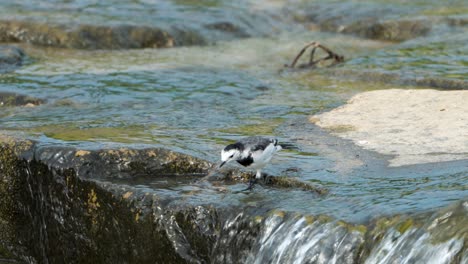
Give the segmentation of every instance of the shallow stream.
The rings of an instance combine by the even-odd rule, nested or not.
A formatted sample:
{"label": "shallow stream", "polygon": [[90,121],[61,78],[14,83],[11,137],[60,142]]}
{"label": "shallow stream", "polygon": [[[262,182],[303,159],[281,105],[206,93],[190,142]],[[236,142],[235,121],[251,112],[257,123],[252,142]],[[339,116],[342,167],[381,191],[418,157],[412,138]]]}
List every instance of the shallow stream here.
{"label": "shallow stream", "polygon": [[[0,3],[2,12],[12,17],[55,22],[86,21],[97,24],[122,23],[188,27],[210,40],[210,45],[158,49],[89,51],[38,47],[22,45],[28,55],[28,63],[14,72],[0,75],[0,92],[14,92],[48,100],[45,104],[34,107],[3,107],[0,113],[0,129],[21,132],[45,145],[63,144],[89,149],[128,147],[134,148],[165,147],[217,163],[222,147],[246,135],[276,136],[285,147],[265,170],[268,174],[294,177],[329,190],[329,195],[319,196],[299,190],[293,191],[259,186],[250,194],[232,192],[245,188],[243,184],[229,185],[221,192],[197,185],[188,179],[136,179],[131,182],[118,182],[194,204],[214,203],[222,206],[257,207],[259,211],[275,209],[310,215],[323,214],[354,223],[362,223],[383,215],[422,213],[468,198],[468,166],[466,161],[416,165],[392,168],[387,167],[387,157],[359,149],[350,142],[342,140],[308,122],[309,116],[341,106],[354,94],[365,91],[389,88],[419,88],[406,85],[359,81],[337,76],[329,77],[326,69],[292,71],[283,68],[308,41],[317,40],[345,56],[348,62],[338,69],[358,71],[364,69],[385,73],[392,72],[401,73],[403,77],[426,76],[466,81],[468,76],[467,33],[463,27],[400,44],[362,39],[347,35],[306,30],[302,25],[290,26],[290,17],[284,16],[285,3],[275,0],[276,5],[269,5],[268,1],[255,2],[241,1],[233,5],[228,1],[202,1],[202,5],[189,1],[107,1],[103,4],[96,4],[92,1],[57,1],[39,1],[37,5],[30,3],[36,1],[17,1],[13,4]],[[243,38],[237,38],[231,34],[208,30],[202,25],[227,21],[238,25]],[[430,10],[447,10],[434,2],[412,6],[422,17]],[[394,1],[395,16],[408,7],[401,1]],[[462,15],[454,11],[456,17],[467,18],[466,5],[459,1],[454,4],[466,9]],[[373,1],[372,6],[382,2],[386,5],[393,1]],[[301,9],[303,3],[287,7]]]}

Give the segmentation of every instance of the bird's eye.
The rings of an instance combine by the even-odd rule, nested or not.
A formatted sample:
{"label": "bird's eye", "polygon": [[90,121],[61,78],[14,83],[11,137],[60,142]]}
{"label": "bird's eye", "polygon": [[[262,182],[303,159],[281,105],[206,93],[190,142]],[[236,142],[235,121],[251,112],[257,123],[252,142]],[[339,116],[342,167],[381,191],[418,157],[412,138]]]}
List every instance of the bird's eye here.
{"label": "bird's eye", "polygon": [[233,153],[229,158],[231,158],[235,155]]}

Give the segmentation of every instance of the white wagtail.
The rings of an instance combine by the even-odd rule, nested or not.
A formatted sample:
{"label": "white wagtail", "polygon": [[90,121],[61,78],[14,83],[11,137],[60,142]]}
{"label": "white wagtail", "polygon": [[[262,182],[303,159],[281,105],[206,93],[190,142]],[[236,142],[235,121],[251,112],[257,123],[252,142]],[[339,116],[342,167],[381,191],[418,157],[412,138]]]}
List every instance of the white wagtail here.
{"label": "white wagtail", "polygon": [[[274,154],[283,148],[278,143],[278,139],[273,139],[256,136],[250,137],[244,138],[235,143],[226,146],[221,152],[221,160],[222,162],[219,167],[220,169],[225,164],[232,161],[236,161],[245,167],[251,168],[256,170],[256,179],[261,179],[261,169],[265,167],[270,161]],[[248,190],[252,189],[255,182],[256,181],[250,180]]]}

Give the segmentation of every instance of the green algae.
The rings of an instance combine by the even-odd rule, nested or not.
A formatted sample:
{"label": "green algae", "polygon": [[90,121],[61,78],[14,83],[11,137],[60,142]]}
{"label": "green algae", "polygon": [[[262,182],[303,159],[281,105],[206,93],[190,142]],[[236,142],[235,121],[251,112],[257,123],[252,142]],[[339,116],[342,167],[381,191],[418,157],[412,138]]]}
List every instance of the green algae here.
{"label": "green algae", "polygon": [[341,220],[340,220],[336,222],[338,223],[337,224],[344,227],[349,231],[347,232],[358,232],[363,235],[365,235],[368,229],[367,226],[363,225],[355,224],[351,224]]}
{"label": "green algae", "polygon": [[223,4],[223,1],[215,0],[172,0],[175,3],[180,5],[193,6],[197,8],[206,7],[215,7],[219,6]]}
{"label": "green algae", "polygon": [[310,183],[301,181],[293,177],[281,176],[268,176],[265,183],[274,187],[283,188],[294,189],[312,192],[320,195],[324,195],[328,194],[328,190],[311,184]]}
{"label": "green algae", "polygon": [[68,141],[109,141],[123,143],[139,143],[137,142],[153,143],[158,142],[153,136],[144,126],[111,127],[92,127],[82,128],[75,125],[49,125],[47,126],[41,126],[28,129],[29,132],[34,133],[43,133],[45,136],[59,140]]}
{"label": "green algae", "polygon": [[459,15],[466,15],[468,12],[468,7],[464,6],[460,6],[454,5],[450,4],[452,5],[437,8],[427,9],[422,11],[421,13],[422,15],[433,16],[440,16]]}
{"label": "green algae", "polygon": [[284,122],[284,118],[274,118],[266,120],[265,119],[259,120],[254,124],[249,124],[218,130],[217,131],[224,133],[236,134],[249,136],[262,135],[274,135],[276,128]]}
{"label": "green algae", "polygon": [[410,228],[414,226],[414,222],[412,218],[409,218],[404,221],[400,223],[396,226],[396,229],[402,234],[409,230]]}

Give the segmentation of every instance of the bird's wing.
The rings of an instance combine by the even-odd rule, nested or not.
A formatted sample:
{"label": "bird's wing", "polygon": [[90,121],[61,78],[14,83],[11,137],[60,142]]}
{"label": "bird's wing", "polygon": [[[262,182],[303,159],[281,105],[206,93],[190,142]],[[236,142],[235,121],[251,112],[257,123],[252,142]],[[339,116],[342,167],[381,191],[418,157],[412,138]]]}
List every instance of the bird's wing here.
{"label": "bird's wing", "polygon": [[265,150],[270,144],[274,142],[274,140],[268,138],[258,137],[260,136],[256,136],[252,137],[247,137],[240,141],[245,147],[246,150],[249,150],[249,152],[253,152],[259,150]]}
{"label": "bird's wing", "polygon": [[255,150],[251,152],[251,156],[255,162],[260,164],[264,163],[265,164],[269,162],[274,154],[277,150],[276,145],[275,147],[274,142],[270,142],[264,149],[261,149]]}

